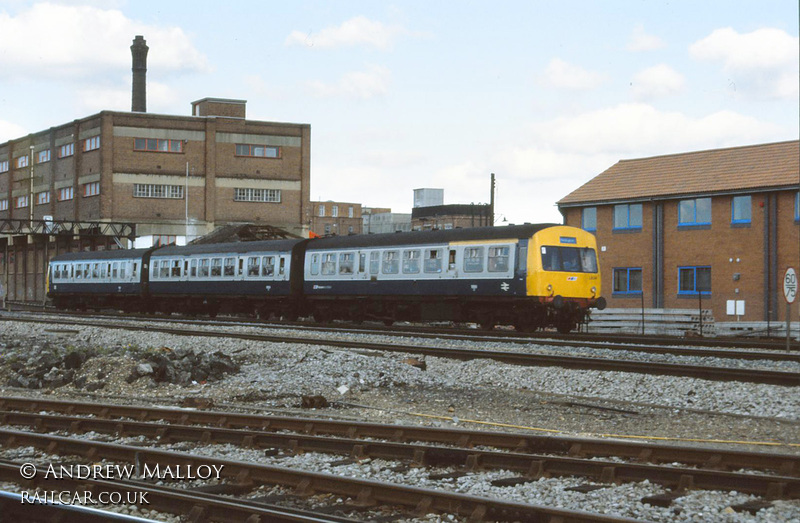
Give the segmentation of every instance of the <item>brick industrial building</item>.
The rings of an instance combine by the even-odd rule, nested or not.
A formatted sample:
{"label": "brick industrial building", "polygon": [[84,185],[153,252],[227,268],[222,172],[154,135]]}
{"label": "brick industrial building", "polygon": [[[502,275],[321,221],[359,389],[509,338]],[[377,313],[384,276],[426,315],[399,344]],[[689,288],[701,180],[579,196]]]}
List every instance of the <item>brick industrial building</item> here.
{"label": "brick industrial building", "polygon": [[800,212],[798,206],[798,184],[800,180],[800,141],[783,142],[621,161],[560,200],[558,205],[566,224],[581,227],[596,234],[599,246],[604,293],[611,307],[638,308],[643,301],[647,308],[711,308],[716,321],[754,321],[785,320],[782,278],[787,267],[800,268]]}
{"label": "brick industrial building", "polygon": [[[136,236],[147,238],[150,243],[184,241],[206,233],[221,225],[244,222],[271,225],[305,236],[310,219],[310,125],[247,120],[244,100],[207,98],[191,103],[191,115],[179,116],[144,113],[141,72],[137,83],[137,46],[145,45],[140,36],[134,42],[134,83],[132,112],[105,111],[0,144],[0,221],[37,220],[135,224]],[[0,236],[3,276],[9,299],[42,300],[46,259],[59,251],[85,248],[91,239],[93,248],[114,247],[112,237],[94,238],[90,235],[56,236],[23,231]]]}
{"label": "brick industrial building", "polygon": [[318,236],[335,235],[361,234],[363,225],[362,216],[362,205],[357,203],[328,201],[324,202],[319,201],[317,202],[311,202],[311,231]]}

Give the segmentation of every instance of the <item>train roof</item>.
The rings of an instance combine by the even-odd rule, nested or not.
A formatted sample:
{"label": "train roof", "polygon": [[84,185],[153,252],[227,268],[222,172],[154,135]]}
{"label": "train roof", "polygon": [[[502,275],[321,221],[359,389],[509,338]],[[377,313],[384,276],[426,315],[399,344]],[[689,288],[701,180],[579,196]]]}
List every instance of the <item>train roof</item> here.
{"label": "train roof", "polygon": [[140,248],[142,249],[119,249],[95,251],[87,251],[71,252],[60,254],[52,258],[51,262],[75,261],[90,260],[109,260],[124,259],[141,258],[148,249]]}
{"label": "train roof", "polygon": [[300,239],[288,239],[284,240],[267,240],[240,242],[232,242],[205,244],[200,244],[184,246],[167,246],[154,251],[153,256],[181,256],[203,254],[245,254],[251,252],[289,252],[298,243],[306,240]]}
{"label": "train roof", "polygon": [[539,231],[559,224],[545,223],[547,224],[534,224],[512,225],[497,227],[462,228],[446,230],[404,232],[379,234],[369,234],[327,237],[311,240],[308,245],[308,250],[334,248],[373,247],[401,245],[413,245],[436,244],[445,242],[495,240],[514,238],[519,239],[529,238]]}

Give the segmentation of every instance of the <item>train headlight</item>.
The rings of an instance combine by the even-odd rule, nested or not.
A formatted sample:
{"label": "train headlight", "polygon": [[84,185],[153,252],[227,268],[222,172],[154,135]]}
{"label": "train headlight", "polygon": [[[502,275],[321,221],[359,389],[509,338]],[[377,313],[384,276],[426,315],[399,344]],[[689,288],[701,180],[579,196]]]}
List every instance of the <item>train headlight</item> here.
{"label": "train headlight", "polygon": [[597,292],[597,288],[594,286],[590,288],[593,297],[595,296]]}
{"label": "train headlight", "polygon": [[552,284],[548,284],[546,289],[548,293],[550,293],[552,296],[553,288]]}

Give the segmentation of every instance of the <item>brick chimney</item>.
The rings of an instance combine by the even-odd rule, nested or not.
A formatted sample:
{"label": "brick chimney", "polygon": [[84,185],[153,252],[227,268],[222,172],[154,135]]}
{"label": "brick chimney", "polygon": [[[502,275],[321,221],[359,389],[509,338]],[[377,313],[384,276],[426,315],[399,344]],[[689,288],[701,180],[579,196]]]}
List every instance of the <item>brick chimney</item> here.
{"label": "brick chimney", "polygon": [[134,38],[131,48],[132,56],[132,112],[146,112],[146,86],[147,54],[149,49],[143,36],[139,35]]}

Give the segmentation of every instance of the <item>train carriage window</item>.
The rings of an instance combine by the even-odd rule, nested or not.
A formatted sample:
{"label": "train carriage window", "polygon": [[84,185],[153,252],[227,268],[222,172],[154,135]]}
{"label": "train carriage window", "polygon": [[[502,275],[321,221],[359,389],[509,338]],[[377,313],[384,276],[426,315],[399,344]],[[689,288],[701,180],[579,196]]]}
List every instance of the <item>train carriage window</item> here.
{"label": "train carriage window", "polygon": [[483,272],[483,261],[484,251],[483,247],[469,247],[464,249],[464,272]]}
{"label": "train carriage window", "polygon": [[517,270],[521,272],[526,271],[527,267],[527,246],[520,245],[517,254],[518,258],[517,259]]}
{"label": "train carriage window", "polygon": [[98,263],[93,263],[92,266],[92,270],[91,274],[93,279],[98,279],[100,275],[100,264]]}
{"label": "train carriage window", "polygon": [[442,249],[426,249],[425,252],[424,265],[423,270],[427,273],[441,273],[442,267]]}
{"label": "train carriage window", "polygon": [[160,265],[159,272],[159,276],[161,279],[165,279],[169,278],[170,272],[170,266],[171,260],[162,260]]}
{"label": "train carriage window", "polygon": [[238,261],[238,273],[237,271],[238,276],[242,276],[244,273],[244,258],[239,258]]}
{"label": "train carriage window", "polygon": [[332,275],[336,273],[336,261],[335,254],[331,253],[322,254],[321,275]]}
{"label": "train carriage window", "polygon": [[279,263],[279,275],[283,276],[285,274],[286,258],[282,257],[281,256]]}
{"label": "train carriage window", "polygon": [[173,260],[172,262],[171,273],[171,277],[176,278],[182,277],[181,276],[181,260]]}
{"label": "train carriage window", "polygon": [[198,260],[193,258],[190,262],[190,266],[189,273],[191,278],[197,277],[197,272]]}
{"label": "train carriage window", "polygon": [[223,262],[222,258],[211,258],[210,277],[220,277],[222,274],[222,262]]}
{"label": "train carriage window", "polygon": [[81,267],[79,263],[78,265],[75,266],[75,274],[74,278],[77,280],[82,279],[83,277],[83,272]]}
{"label": "train carriage window", "polygon": [[310,271],[312,275],[316,275],[319,274],[319,254],[313,254],[311,257],[310,267]]}
{"label": "train carriage window", "polygon": [[236,258],[230,257],[229,258],[225,258],[224,263],[224,276],[229,277],[235,276]]}
{"label": "train carriage window", "polygon": [[489,247],[488,258],[488,268],[489,272],[507,272],[509,267],[509,246],[497,246],[495,247]]}
{"label": "train carriage window", "polygon": [[119,273],[119,262],[113,262],[112,264],[111,277],[113,279],[118,279]]}
{"label": "train carriage window", "polygon": [[360,273],[364,273],[366,269],[366,254],[364,253],[359,253],[359,265],[358,272]]}
{"label": "train carriage window", "polygon": [[347,252],[349,253],[339,253],[339,274],[344,275],[348,275],[353,273],[354,258],[353,253]]}
{"label": "train carriage window", "polygon": [[372,251],[374,252],[370,252],[370,256],[369,269],[370,274],[378,274],[380,266],[380,252],[376,251]]}
{"label": "train carriage window", "polygon": [[198,276],[202,278],[209,276],[210,272],[210,259],[207,258],[199,260]]}
{"label": "train carriage window", "polygon": [[107,278],[109,273],[110,273],[109,263],[101,263],[100,266],[100,278],[103,279]]}
{"label": "train carriage window", "polygon": [[133,265],[131,276],[134,279],[138,279],[138,262],[135,262]]}
{"label": "train carriage window", "polygon": [[274,274],[274,256],[266,256],[262,258],[262,276],[272,277]]}
{"label": "train carriage window", "polygon": [[390,251],[384,251],[383,255],[382,270],[383,274],[397,274],[399,271],[399,251],[394,250]]}
{"label": "train carriage window", "polygon": [[159,272],[159,262],[158,260],[154,260],[152,261],[151,262],[151,278],[156,279],[154,278],[158,278]]}
{"label": "train carriage window", "polygon": [[250,277],[258,277],[260,273],[260,257],[247,257],[247,275]]}
{"label": "train carriage window", "polygon": [[455,270],[456,266],[456,250],[452,248],[449,252],[448,266],[448,270]]}
{"label": "train carriage window", "polygon": [[420,250],[404,250],[403,253],[403,273],[408,274],[415,274],[420,272]]}

